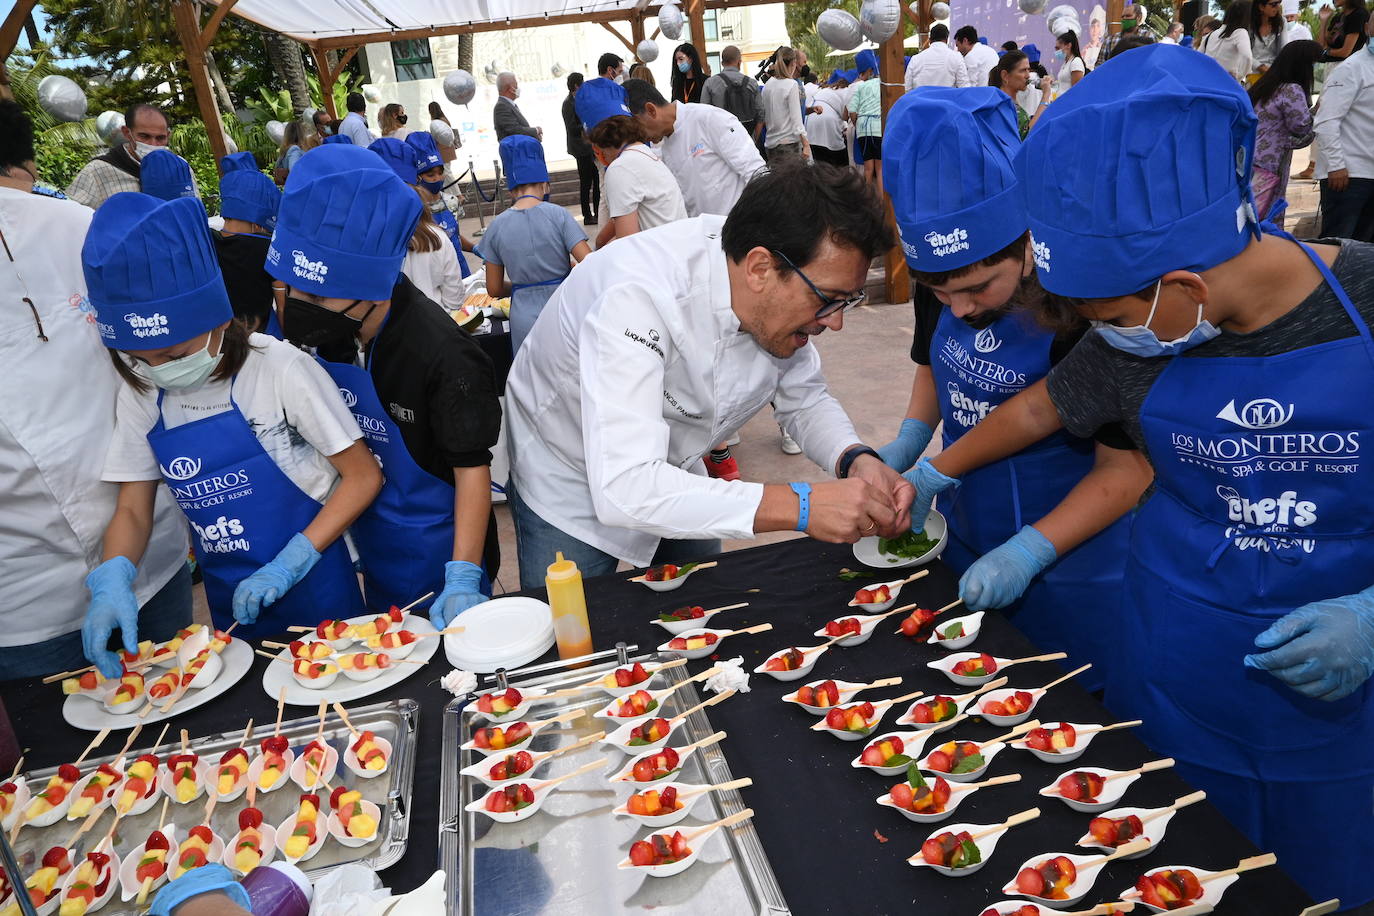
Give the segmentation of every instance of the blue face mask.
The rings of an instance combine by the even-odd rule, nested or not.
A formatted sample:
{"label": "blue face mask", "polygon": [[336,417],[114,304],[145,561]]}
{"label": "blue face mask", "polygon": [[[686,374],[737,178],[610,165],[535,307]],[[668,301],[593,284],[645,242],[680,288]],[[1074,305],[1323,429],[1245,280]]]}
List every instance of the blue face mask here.
{"label": "blue face mask", "polygon": [[207,336],[206,346],[199,351],[177,359],[173,359],[156,366],[139,366],[143,374],[157,387],[166,391],[190,390],[198,387],[204,383],[219,365],[222,355],[222,336],[220,352],[212,356],[209,352],[210,340]]}
{"label": "blue face mask", "polygon": [[1065,52],[1061,49],[1056,49],[1054,56],[1055,61],[1063,61],[1065,58]]}
{"label": "blue face mask", "polygon": [[691,68],[690,61],[679,61],[676,66],[681,73],[688,73]]}
{"label": "blue face mask", "polygon": [[1204,304],[1198,303],[1197,322],[1194,328],[1186,335],[1170,342],[1162,342],[1149,326],[1157,309],[1163,280],[1158,283],[1150,311],[1144,324],[1139,326],[1121,327],[1098,321],[1090,322],[1094,329],[1111,346],[1123,352],[1146,358],[1176,355],[1215,338],[1220,334],[1220,330],[1203,317]]}
{"label": "blue face mask", "polygon": [[443,178],[433,181],[419,180],[419,185],[428,191],[433,194],[439,194],[442,190],[444,183]]}

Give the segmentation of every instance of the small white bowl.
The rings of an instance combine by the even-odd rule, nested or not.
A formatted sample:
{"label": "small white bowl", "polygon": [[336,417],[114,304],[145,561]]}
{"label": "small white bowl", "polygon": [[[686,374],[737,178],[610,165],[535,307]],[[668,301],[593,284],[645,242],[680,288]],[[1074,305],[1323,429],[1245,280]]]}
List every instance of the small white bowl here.
{"label": "small white bowl", "polygon": [[[994,852],[997,844],[1008,831],[1004,828],[974,841],[981,855],[981,862],[961,868],[955,868],[927,863],[919,851],[912,857],[908,859],[908,864],[914,867],[929,868],[946,877],[965,877],[977,872],[985,865]],[[927,836],[927,840],[947,832],[956,834],[963,832],[975,834],[994,825],[960,823],[945,826]]]}
{"label": "small white bowl", "polygon": [[1134,773],[1113,779],[1105,783],[1101,792],[1095,801],[1089,802],[1068,799],[1061,794],[1058,788],[1059,779],[1071,772],[1088,772],[1104,777],[1116,775],[1119,771],[1095,767],[1077,767],[1063,774],[1053,782],[1039,790],[1039,795],[1059,799],[1075,811],[1095,814],[1107,811],[1118,803],[1132,783],[1139,779],[1141,774]]}
{"label": "small white bowl", "polygon": [[249,782],[248,773],[251,769],[253,756],[250,748],[244,747],[243,749],[247,755],[247,767],[237,780],[229,793],[220,793],[218,787],[220,770],[224,764],[217,760],[213,767],[207,772],[207,779],[213,786],[219,802],[226,802],[235,801],[245,793]]}
{"label": "small white bowl", "polygon": [[1007,746],[1005,742],[998,742],[980,743],[979,750],[984,759],[984,765],[975,771],[959,774],[946,773],[932,769],[929,765],[929,756],[940,748],[935,748],[927,752],[918,762],[918,768],[924,771],[928,771],[944,777],[947,781],[961,783],[975,782],[982,778],[998,753]]}
{"label": "small white bowl", "polygon": [[[858,621],[860,628],[860,633],[837,640],[834,645],[845,647],[852,647],[857,646],[869,640],[875,631],[878,624],[885,618],[881,615],[865,615],[853,614],[834,618],[836,620],[854,619]],[[813,632],[814,636],[822,638],[831,638],[824,626]]]}
{"label": "small white bowl", "polygon": [[128,713],[135,713],[145,705],[145,699],[146,683],[141,682],[138,692],[130,699],[122,703],[116,704],[113,701],[117,689],[121,686],[121,681],[115,681],[107,682],[110,686],[102,696],[100,702],[105,711],[113,715],[120,715]]}
{"label": "small white bowl", "polygon": [[[350,633],[351,625],[346,621],[323,621],[315,627],[315,638],[326,642],[336,651],[344,651],[356,641]],[[344,626],[339,636],[335,638],[329,638],[322,629],[327,624],[343,624]]]}
{"label": "small white bowl", "polygon": [[633,693],[612,700],[603,707],[592,714],[595,717],[602,718],[614,723],[636,725],[662,714],[663,698],[671,693],[671,688],[657,691],[645,691],[650,695],[652,704],[645,713],[637,716],[619,716],[614,714],[616,709]]}
{"label": "small white bowl", "polygon": [[1075,730],[1075,744],[1062,752],[1045,751],[1027,746],[1025,734],[1009,742],[1012,747],[1028,751],[1040,760],[1047,763],[1056,764],[1072,762],[1082,756],[1091,742],[1099,732],[1095,731],[1083,733],[1082,729],[1095,726],[1071,723],[1055,722],[1042,725],[1051,731],[1056,727],[1065,724],[1071,724]]}
{"label": "small white bowl", "polygon": [[[984,612],[979,611],[974,613],[950,619],[935,625],[926,640],[928,644],[939,646],[948,650],[960,650],[972,644],[980,633]],[[964,635],[950,639],[940,638],[939,633],[955,623],[963,623]]]}
{"label": "small white bowl", "polygon": [[382,827],[381,812],[379,806],[364,798],[361,802],[363,813],[372,817],[377,825],[378,832],[367,838],[362,838],[351,836],[345,832],[343,824],[337,812],[331,812],[328,819],[328,832],[337,842],[346,847],[355,848],[364,846],[378,839]]}
{"label": "small white bowl", "polygon": [[[953,792],[944,810],[938,813],[918,813],[899,806],[893,802],[889,793],[885,793],[876,799],[877,804],[891,809],[898,812],[909,820],[918,823],[936,823],[942,821],[951,816],[957,807],[968,797],[975,793],[978,789],[971,789],[960,792]],[[939,774],[922,774],[929,776],[928,782],[933,783]]]}
{"label": "small white bowl", "polygon": [[[314,661],[332,660],[336,654],[336,650],[327,641],[316,638],[294,640],[287,646],[287,653],[293,661],[299,659]],[[306,653],[315,653],[316,645],[324,650],[316,655]]]}
{"label": "small white bowl", "polygon": [[681,873],[691,866],[699,857],[700,851],[715,833],[719,830],[719,826],[715,826],[692,840],[689,854],[681,859],[669,864],[654,866],[636,866],[631,863],[628,856],[617,864],[617,868],[636,872],[650,877],[661,878],[671,877]]}
{"label": "small white bowl", "polygon": [[[824,684],[826,680],[833,680],[838,690],[839,698],[835,706],[847,705],[861,691],[869,688],[870,684],[849,682],[836,679],[822,679],[813,681],[808,684],[813,690]],[[797,698],[798,693],[794,692],[781,698],[783,702],[790,703],[807,712],[819,716],[825,716],[833,706],[816,706],[801,703]]]}
{"label": "small white bowl", "polygon": [[[358,682],[368,682],[380,677],[384,672],[390,669],[390,655],[385,652],[369,652],[342,653],[336,661],[341,673],[346,679]],[[359,669],[344,666],[343,659],[347,657],[360,656],[374,654],[378,656],[379,666]]]}
{"label": "small white bowl", "polygon": [[[498,788],[523,781],[529,782],[547,752],[529,752],[534,764],[528,769],[504,780],[496,780],[491,777],[491,769],[499,763],[506,752],[503,751],[477,760],[460,770],[460,774],[480,781],[489,788]],[[519,747],[509,750],[512,755],[526,748]]]}
{"label": "small white bowl", "polygon": [[[905,583],[904,579],[881,583],[875,583],[872,587],[864,586],[856,591],[856,597],[851,599],[848,603],[848,607],[858,608],[870,614],[876,614],[890,609],[896,602],[902,587]],[[858,590],[866,589],[870,591],[883,586],[888,586],[890,593],[890,597],[887,601],[858,603],[856,599]]]}
{"label": "small white bowl", "polygon": [[[532,738],[545,728],[551,725],[563,723],[552,719],[548,719],[525,723],[530,727],[530,736],[516,744],[498,749],[478,747],[471,738],[460,746],[460,750],[469,751],[483,755],[497,755],[528,748]],[[508,722],[495,727],[507,728],[515,723]]]}
{"label": "small white bowl", "polygon": [[[1103,813],[1097,816],[1113,819],[1119,819],[1133,815],[1139,817],[1143,822],[1144,832],[1137,839],[1147,839],[1150,845],[1142,851],[1121,857],[1123,860],[1140,858],[1148,854],[1163,839],[1169,823],[1179,810],[1166,810],[1159,808],[1119,807]],[[1086,832],[1075,844],[1080,847],[1100,850],[1105,853],[1113,852],[1115,847],[1105,846],[1097,842],[1090,832]]]}
{"label": "small white bowl", "polygon": [[[1005,688],[987,692],[977,700],[977,715],[981,717],[994,726],[1007,727],[1018,725],[1029,719],[1040,699],[1044,696],[1045,692],[1043,688],[1027,690],[1016,688]],[[1023,712],[1008,716],[990,714],[984,710],[984,705],[991,701],[1004,701],[1017,693],[1027,693],[1031,697],[1028,708]]]}
{"label": "small white bowl", "polygon": [[631,814],[628,810],[628,799],[612,811],[614,815],[630,818],[640,825],[656,830],[677,824],[688,816],[697,802],[709,794],[708,787],[670,781],[651,783],[644,791],[654,790],[661,792],[670,787],[677,789],[680,807],[672,813],[658,816],[650,816]]}
{"label": "small white bowl", "polygon": [[724,639],[729,635],[729,631],[721,631],[708,628],[694,628],[678,634],[677,638],[686,638],[699,635],[710,634],[717,637],[715,642],[703,648],[695,649],[680,649],[670,648],[671,640],[659,646],[657,651],[693,660],[698,660],[706,657],[717,651]]}
{"label": "small white bowl", "polygon": [[298,810],[290,815],[276,830],[276,849],[287,863],[292,864],[307,861],[315,856],[323,846],[329,835],[328,822],[328,817],[323,810],[317,812],[315,841],[309,846],[304,854],[296,859],[286,855],[286,842],[290,838],[297,823],[298,815]]}
{"label": "small white bowl", "polygon": [[379,749],[383,752],[385,764],[381,770],[368,770],[362,766],[353,747],[357,740],[350,735],[349,743],[342,755],[343,764],[353,773],[361,778],[368,779],[377,777],[387,772],[392,758],[393,746],[389,740],[374,733],[374,741]]}
{"label": "small white bowl", "polygon": [[712,618],[721,612],[720,608],[709,611],[705,611],[701,617],[672,621],[665,621],[656,617],[652,622],[666,630],[673,635],[677,635],[693,629],[698,629],[707,626]]}
{"label": "small white bowl", "polygon": [[[207,853],[207,864],[217,863],[222,859],[224,848],[224,840],[212,830],[212,840]],[[168,859],[169,864],[168,875],[169,881],[181,876],[178,873],[179,850],[174,849]],[[186,842],[186,837],[182,837],[181,843]],[[186,836],[189,837],[189,829]]]}
{"label": "small white bowl", "polygon": [[[626,687],[615,686],[614,675],[616,669],[606,672],[587,685],[599,689],[613,697],[620,698],[639,689],[648,689],[648,685],[653,682],[657,672],[662,667],[662,663],[640,663],[649,676],[641,681]],[[620,666],[627,668],[632,668],[632,666]]]}
{"label": "small white bowl", "polygon": [[303,687],[314,690],[323,690],[333,685],[340,675],[340,670],[337,664],[331,660],[325,660],[318,662],[308,662],[308,664],[321,664],[326,666],[326,672],[316,677],[307,677],[300,674],[296,669],[297,664],[299,660],[290,660],[291,675],[295,681]]}
{"label": "small white bowl", "polygon": [[[902,753],[913,761],[917,760],[923,752],[925,743],[932,735],[932,731],[908,731],[906,732],[888,732],[868,741],[864,750],[885,740],[896,738],[900,739],[904,745]],[[894,776],[906,773],[909,765],[905,763],[889,766],[863,764],[862,753],[851,761],[852,768],[865,768],[884,776]]]}
{"label": "small white bowl", "polygon": [[[157,766],[145,792],[122,817],[133,817],[144,813],[154,805],[161,794],[161,784],[160,775],[164,768],[160,760]],[[126,779],[118,785],[118,791],[112,796],[117,809],[118,800],[126,789],[129,776],[126,769]],[[131,762],[129,767],[134,766]]]}
{"label": "small white bowl", "polygon": [[[1002,677],[987,684],[982,689],[959,695],[936,694],[932,696],[919,698],[911,703],[905,712],[895,720],[895,724],[908,725],[917,730],[929,730],[936,732],[945,730],[952,726],[964,712],[969,712],[970,703],[988,689],[995,689],[1005,683],[1006,678]],[[927,723],[917,722],[913,716],[913,711],[918,704],[932,701],[941,696],[945,696],[955,704],[956,714],[938,723]]]}
{"label": "small white bowl", "polygon": [[[477,704],[481,697],[468,704],[466,711],[485,718],[489,721],[496,724],[511,723],[521,720],[533,705],[540,701],[547,692],[544,688],[530,687],[528,688],[514,688],[521,694],[521,701],[507,712],[499,714],[492,712],[483,712],[477,708]],[[491,691],[487,695],[505,694],[505,691]]]}
{"label": "small white bowl", "polygon": [[[63,818],[70,807],[74,794],[74,786],[81,781],[77,779],[73,783],[60,803],[46,811],[30,818],[24,819],[25,825],[35,827],[44,827],[54,824]],[[51,779],[44,783],[42,788],[31,796],[30,804],[38,801],[37,796],[47,789]]]}
{"label": "small white bowl", "polygon": [[168,797],[173,805],[190,804],[202,797],[206,790],[206,781],[211,766],[201,757],[195,766],[196,774],[196,794],[186,802],[182,802],[178,799],[175,789],[174,775],[167,761],[172,755],[165,755],[162,765],[159,769],[159,787],[162,793]]}
{"label": "small white bowl", "polygon": [[[276,830],[269,825],[265,823],[257,828],[260,834],[260,851],[262,855],[257,867],[268,865],[274,858],[277,850],[276,843]],[[221,859],[222,864],[236,875],[247,874],[238,869],[235,863],[237,848],[241,831],[226,843]]]}
{"label": "small white bowl", "polygon": [[[892,700],[871,702],[873,709],[873,715],[867,718],[868,728],[861,732],[854,731],[847,729],[836,729],[830,726],[825,717],[811,727],[811,731],[825,732],[845,741],[853,741],[868,738],[877,729],[886,713],[892,706]],[[850,706],[834,707],[844,709],[861,704],[850,704]]]}
{"label": "small white bowl", "polygon": [[[662,716],[668,724],[668,731],[658,740],[645,744],[633,746],[628,745],[631,732],[640,725],[636,723],[628,723],[621,725],[602,739],[600,743],[632,756],[662,749],[677,729],[672,719]],[[656,717],[651,717],[643,721],[650,721]]]}
{"label": "small white bowl", "polygon": [[[141,884],[135,878],[139,864],[146,850],[146,839],[123,858],[119,874],[119,883],[121,887],[121,899],[126,902],[135,900],[141,888]],[[175,860],[178,844],[176,824],[168,822],[159,829],[167,840],[170,847],[164,860],[165,867],[162,875],[153,882],[148,897],[150,902],[156,890],[166,883],[171,865]]]}
{"label": "small white bowl", "polygon": [[[534,795],[534,801],[518,811],[504,812],[495,812],[487,810],[484,805],[486,798],[493,793],[505,792],[505,788],[494,788],[465,806],[466,811],[484,814],[496,822],[505,824],[514,823],[527,819],[539,811],[547,798],[562,784],[547,780],[523,780],[524,784],[529,786]],[[519,785],[519,781],[508,785]]]}
{"label": "small white bowl", "polygon": [[852,550],[856,559],[867,566],[879,569],[893,569],[919,566],[932,562],[942,554],[948,542],[948,527],[945,519],[938,510],[932,508],[927,516],[923,530],[936,542],[935,546],[925,553],[913,558],[895,557],[881,552],[879,548],[880,539],[876,535],[862,538],[854,544]]}
{"label": "small white bowl", "polygon": [[368,639],[365,644],[369,652],[381,652],[388,655],[394,660],[404,659],[411,654],[419,644],[419,639],[394,647],[387,647],[383,645],[383,638],[401,632],[411,632],[407,630],[400,630],[378,635]]}
{"label": "small white bowl", "polygon": [[285,767],[277,781],[264,790],[259,784],[264,764],[264,758],[261,752],[256,755],[250,765],[247,778],[253,785],[259,785],[258,793],[269,793],[277,790],[290,782],[290,775],[296,756],[293,750],[289,748],[282,754]]}
{"label": "small white bowl", "polygon": [[[775,652],[752,671],[757,674],[764,674],[769,675],[780,681],[786,682],[799,680],[808,676],[812,671],[819,660],[828,650],[829,646],[821,645],[811,647],[791,647]],[[795,669],[783,671],[765,670],[766,663],[781,657],[795,648],[803,655],[804,662],[801,666]]]}
{"label": "small white bowl", "polygon": [[698,566],[694,566],[685,573],[681,572],[672,579],[661,581],[651,581],[642,577],[637,580],[653,591],[662,593],[674,590],[681,587],[690,575],[697,571]]}
{"label": "small white bowl", "polygon": [[16,777],[12,782],[15,788],[12,794],[12,801],[8,812],[0,822],[0,830],[8,831],[12,829],[24,808],[28,805],[32,797],[27,781],[22,777]]}
{"label": "small white bowl", "polygon": [[679,756],[678,767],[663,777],[645,782],[638,782],[633,779],[633,768],[640,761],[662,752],[668,748],[663,748],[638,754],[632,758],[618,771],[607,780],[611,782],[622,782],[637,786],[642,785],[648,787],[666,785],[681,771],[698,747],[690,746],[681,748],[672,748]]}
{"label": "small white bowl", "polygon": [[122,759],[113,765],[120,775],[111,785],[105,787],[101,797],[93,806],[80,815],[73,815],[76,801],[87,787],[98,771],[94,770],[84,776],[76,783],[71,792],[72,802],[65,816],[65,820],[72,821],[85,818],[98,811],[102,811],[111,805],[113,793],[112,789],[117,790],[122,783]]}
{"label": "small white bowl", "polygon": [[[1226,890],[1240,878],[1239,873],[1207,881],[1202,880],[1216,872],[1185,865],[1167,865],[1147,870],[1146,875],[1152,875],[1165,869],[1174,871],[1185,869],[1192,871],[1201,883],[1203,894],[1196,902],[1206,904],[1215,907],[1219,904]],[[1147,912],[1154,913],[1170,912],[1144,902],[1134,886],[1120,893],[1121,898],[1136,901],[1137,905]]]}
{"label": "small white bowl", "polygon": [[307,759],[306,749],[297,755],[290,769],[290,779],[306,792],[317,792],[324,788],[326,783],[332,782],[337,771],[340,756],[338,751],[331,745],[326,745],[324,766],[313,785],[309,783],[306,763]]}
{"label": "small white bowl", "polygon": [[992,657],[996,667],[993,672],[977,677],[971,677],[955,674],[952,670],[955,665],[966,660],[978,658],[983,653],[971,652],[957,652],[927,663],[927,666],[944,674],[954,683],[961,686],[980,686],[994,679],[1008,660],[1000,657]]}
{"label": "small white bowl", "polygon": [[187,689],[202,689],[211,685],[220,675],[223,671],[224,667],[221,656],[211,650],[208,655],[204,664],[187,686]]}
{"label": "small white bowl", "polygon": [[[119,878],[122,866],[120,857],[114,852],[113,845],[102,841],[101,848],[111,858],[97,874],[96,887],[100,884],[100,879],[103,875],[106,888],[103,894],[96,896],[85,912],[91,913],[100,909],[112,898],[120,884]],[[82,864],[88,860],[83,854],[79,859],[74,859],[72,868],[62,879],[57,896],[59,900],[65,899],[68,891],[75,882],[75,878]]]}
{"label": "small white bowl", "polygon": [[[1105,857],[1099,854],[1076,854],[1056,852],[1048,852],[1030,858],[1017,867],[1012,878],[1001,890],[1005,894],[1022,896],[1038,905],[1058,910],[1067,909],[1074,906],[1083,900],[1091,890],[1100,872],[1106,863]],[[1073,862],[1076,869],[1076,877],[1066,890],[1068,897],[1062,900],[1054,900],[1022,893],[1016,887],[1016,875],[1026,868],[1033,868],[1046,860],[1062,855]]]}

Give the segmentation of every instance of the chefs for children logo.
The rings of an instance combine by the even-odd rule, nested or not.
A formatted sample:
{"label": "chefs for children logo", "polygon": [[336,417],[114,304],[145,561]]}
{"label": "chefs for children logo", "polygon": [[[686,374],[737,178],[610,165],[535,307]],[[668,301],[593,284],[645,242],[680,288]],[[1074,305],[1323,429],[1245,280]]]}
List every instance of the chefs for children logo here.
{"label": "chefs for children logo", "polygon": [[937,257],[945,257],[970,248],[967,230],[960,228],[954,228],[944,234],[933,230],[924,236],[924,240],[930,245],[933,254]]}
{"label": "chefs for children logo", "polygon": [[160,313],[155,313],[145,316],[134,313],[128,313],[123,317],[132,330],[134,336],[140,338],[148,338],[170,334],[166,317]]}
{"label": "chefs for children logo", "polygon": [[329,269],[328,265],[322,260],[310,260],[301,250],[293,250],[292,254],[293,262],[293,274],[305,280],[316,283],[323,283]]}
{"label": "chefs for children logo", "polygon": [[955,423],[970,428],[974,426],[987,416],[994,406],[985,400],[975,400],[964,394],[957,384],[951,381],[947,383],[947,391],[951,408],[950,419]]}
{"label": "chefs for children logo", "polygon": [[977,352],[987,354],[995,351],[1001,346],[1001,342],[995,335],[992,328],[990,327],[982,330],[975,336],[974,345]]}
{"label": "chefs for children logo", "polygon": [[221,515],[216,521],[203,526],[193,521],[192,525],[200,539],[200,548],[203,553],[214,553],[223,554],[250,550],[250,540],[243,536],[246,530],[240,518],[231,518]]}
{"label": "chefs for children logo", "polygon": [[1048,272],[1050,271],[1051,251],[1049,246],[1042,242],[1032,240],[1032,248],[1033,258],[1036,265],[1037,269]]}
{"label": "chefs for children logo", "polygon": [[1234,399],[1228,402],[1217,414],[1217,418],[1226,420],[1238,426],[1252,430],[1270,429],[1285,425],[1293,418],[1294,404],[1284,405],[1272,398],[1259,398],[1248,402],[1238,410]]}
{"label": "chefs for children logo", "polygon": [[1296,529],[1304,529],[1313,525],[1318,519],[1317,505],[1314,501],[1302,499],[1297,490],[1284,490],[1276,497],[1248,498],[1229,486],[1218,486],[1215,492],[1226,504],[1227,519],[1234,524],[1226,528],[1225,534],[1239,550],[1259,550],[1265,552],[1277,552],[1296,548],[1311,554],[1315,547],[1315,539],[1288,536]]}

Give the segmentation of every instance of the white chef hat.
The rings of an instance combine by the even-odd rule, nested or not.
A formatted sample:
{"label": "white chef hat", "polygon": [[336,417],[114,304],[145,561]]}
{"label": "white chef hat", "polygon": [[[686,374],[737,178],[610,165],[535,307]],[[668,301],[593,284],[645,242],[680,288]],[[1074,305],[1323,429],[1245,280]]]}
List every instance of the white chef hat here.
{"label": "white chef hat", "polygon": [[1286,16],[1299,14],[1300,10],[1299,0],[1283,0],[1283,14]]}

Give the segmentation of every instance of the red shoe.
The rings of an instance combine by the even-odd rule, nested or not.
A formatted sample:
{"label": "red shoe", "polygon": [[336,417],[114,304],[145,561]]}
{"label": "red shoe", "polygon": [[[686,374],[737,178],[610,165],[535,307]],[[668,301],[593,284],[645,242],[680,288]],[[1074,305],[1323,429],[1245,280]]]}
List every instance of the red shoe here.
{"label": "red shoe", "polygon": [[741,477],[736,459],[731,455],[721,461],[714,461],[709,453],[705,457],[705,464],[708,475],[714,478],[730,481],[737,480]]}

